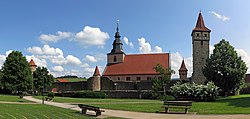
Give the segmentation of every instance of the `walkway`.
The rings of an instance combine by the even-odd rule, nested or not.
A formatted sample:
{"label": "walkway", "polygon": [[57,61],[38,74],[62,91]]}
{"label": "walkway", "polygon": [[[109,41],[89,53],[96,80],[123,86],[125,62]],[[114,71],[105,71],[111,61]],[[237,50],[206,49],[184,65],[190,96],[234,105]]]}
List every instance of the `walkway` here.
{"label": "walkway", "polygon": [[[113,110],[105,109],[104,108],[105,112],[101,114],[104,115],[99,117],[99,118],[108,117],[106,116],[113,117],[119,117],[133,119],[214,119],[212,118],[221,119],[250,119],[250,115],[241,115],[237,114],[233,115],[205,115],[187,114],[163,114],[151,113],[133,112],[129,111],[125,111]],[[55,102],[51,102],[45,101],[45,104],[59,107],[74,110],[79,111],[81,110],[78,106],[69,104],[59,103]],[[25,96],[24,99],[39,103],[42,103],[42,101],[38,99],[35,99],[30,96]],[[94,113],[88,112],[86,113],[91,114],[93,114]]]}

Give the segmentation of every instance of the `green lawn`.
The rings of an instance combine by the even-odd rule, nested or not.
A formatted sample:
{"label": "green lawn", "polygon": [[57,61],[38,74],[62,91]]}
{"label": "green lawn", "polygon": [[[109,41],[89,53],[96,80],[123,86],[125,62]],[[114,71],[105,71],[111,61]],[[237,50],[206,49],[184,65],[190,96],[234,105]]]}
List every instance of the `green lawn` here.
{"label": "green lawn", "polygon": [[31,102],[29,101],[24,99],[20,99],[19,96],[11,95],[4,95],[0,94],[0,101],[11,102]]}
{"label": "green lawn", "polygon": [[80,114],[78,111],[74,111],[56,107],[46,105],[36,104],[0,104],[0,118],[4,118],[9,119],[9,118],[18,119],[47,119],[52,118],[59,119],[90,119],[93,117],[88,117]]}
{"label": "green lawn", "polygon": [[[85,78],[57,78],[60,79],[64,79],[69,81],[70,82],[76,82],[83,81],[87,81],[87,79]],[[57,80],[56,78],[55,80]]]}
{"label": "green lawn", "polygon": [[[75,98],[59,97],[55,97],[54,101],[58,102],[67,103],[71,103],[75,104],[82,103],[100,107],[102,108],[118,110],[138,111],[139,112],[155,112],[162,111],[165,109],[161,108],[163,102],[156,100],[149,100],[129,99],[95,99]],[[194,102],[192,107],[190,111],[188,112],[195,112],[199,114],[250,114],[250,95],[242,95],[238,96],[234,96],[220,99],[215,102]],[[38,98],[40,97],[35,97]]]}

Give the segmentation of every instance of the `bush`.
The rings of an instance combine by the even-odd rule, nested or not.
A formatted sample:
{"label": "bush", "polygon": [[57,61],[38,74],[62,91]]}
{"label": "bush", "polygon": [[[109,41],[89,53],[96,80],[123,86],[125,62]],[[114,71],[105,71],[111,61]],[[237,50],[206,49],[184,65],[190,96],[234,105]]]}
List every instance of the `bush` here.
{"label": "bush", "polygon": [[173,86],[170,89],[170,91],[172,94],[176,99],[177,100],[185,100],[202,101],[214,101],[217,97],[219,93],[219,88],[216,86],[215,86],[213,82],[208,82],[207,85],[200,85],[193,83],[186,83],[182,84],[178,82]]}
{"label": "bush", "polygon": [[162,95],[159,97],[157,98],[164,101],[170,101],[175,100],[175,97],[174,97],[170,95],[164,95],[166,96]]}
{"label": "bush", "polygon": [[55,94],[52,92],[48,92],[48,97],[54,98]]}
{"label": "bush", "polygon": [[99,92],[89,91],[84,91],[82,92],[76,92],[74,95],[74,97],[79,98],[105,98],[106,96],[107,95],[103,92]]}

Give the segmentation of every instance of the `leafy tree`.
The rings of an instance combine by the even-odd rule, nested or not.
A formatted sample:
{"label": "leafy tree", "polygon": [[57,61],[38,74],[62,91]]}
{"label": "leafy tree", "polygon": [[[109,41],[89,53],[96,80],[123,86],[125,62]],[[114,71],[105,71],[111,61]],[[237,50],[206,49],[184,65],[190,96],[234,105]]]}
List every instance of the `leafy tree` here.
{"label": "leafy tree", "polygon": [[32,89],[32,74],[30,69],[29,64],[26,59],[22,54],[21,52],[17,51],[13,51],[7,56],[6,60],[3,65],[2,70],[3,75],[2,80],[2,84],[5,90],[9,90],[13,92],[15,92],[17,91],[18,93],[23,91],[27,91],[31,89]]}
{"label": "leafy tree", "polygon": [[51,85],[53,81],[53,77],[50,73],[49,75],[49,70],[48,72],[47,68],[43,67],[38,67],[34,73],[33,71],[33,78],[34,88],[40,91],[42,91],[44,85],[44,87],[46,87],[51,86]]}
{"label": "leafy tree", "polygon": [[174,71],[169,68],[164,69],[162,65],[161,64],[157,64],[154,68],[155,71],[159,73],[161,77],[160,77],[157,79],[153,79],[152,81],[153,85],[152,86],[154,93],[153,92],[154,97],[158,97],[162,95],[158,92],[160,91],[164,91],[164,95],[166,95],[166,88],[165,90],[166,85],[170,82],[171,76],[171,75],[175,73]]}
{"label": "leafy tree", "polygon": [[229,44],[229,42],[222,39],[219,43],[215,45],[215,49],[213,50],[213,54],[211,54],[210,58],[207,59],[203,72],[208,81],[212,81],[214,82],[216,86],[220,87],[222,90],[223,95],[226,96],[230,93],[235,93],[240,90],[241,87],[244,83],[245,74],[247,70],[247,68],[245,62],[240,58],[242,57],[238,57],[237,53],[234,49],[234,47]]}

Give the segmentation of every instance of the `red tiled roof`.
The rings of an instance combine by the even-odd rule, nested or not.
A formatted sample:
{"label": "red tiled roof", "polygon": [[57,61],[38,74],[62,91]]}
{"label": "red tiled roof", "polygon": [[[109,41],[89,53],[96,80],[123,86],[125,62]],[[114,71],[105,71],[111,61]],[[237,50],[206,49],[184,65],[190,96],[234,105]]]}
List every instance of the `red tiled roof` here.
{"label": "red tiled roof", "polygon": [[37,66],[33,60],[32,58],[29,63],[30,66]]}
{"label": "red tiled roof", "polygon": [[194,31],[205,31],[210,32],[211,30],[206,27],[201,13],[200,11],[197,21],[196,26],[193,30]]}
{"label": "red tiled roof", "polygon": [[164,68],[168,68],[169,66],[169,54],[167,53],[159,53],[157,54],[141,54],[125,55],[124,62],[122,63],[117,64],[107,65],[103,74],[103,76],[120,75],[143,75],[147,74],[152,75],[159,74],[154,69],[154,68],[157,64],[161,64]]}
{"label": "red tiled roof", "polygon": [[179,71],[188,71],[185,65],[184,59],[183,61],[182,59],[182,63],[180,68]]}
{"label": "red tiled roof", "polygon": [[100,76],[100,72],[99,71],[98,66],[96,66],[93,76]]}
{"label": "red tiled roof", "polygon": [[59,79],[56,81],[61,82],[70,82],[67,80],[63,79]]}

